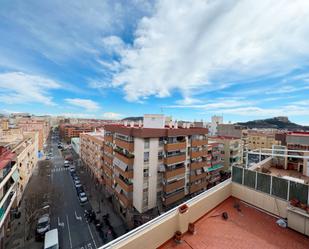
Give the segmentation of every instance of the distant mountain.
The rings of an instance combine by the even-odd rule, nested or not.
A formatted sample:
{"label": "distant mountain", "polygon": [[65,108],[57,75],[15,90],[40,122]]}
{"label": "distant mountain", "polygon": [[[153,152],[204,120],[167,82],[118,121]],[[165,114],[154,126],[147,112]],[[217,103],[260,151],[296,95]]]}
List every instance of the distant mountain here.
{"label": "distant mountain", "polygon": [[137,121],[141,121],[139,120],[143,121],[143,117],[127,117],[121,120],[124,121],[132,121],[136,122]]}
{"label": "distant mountain", "polygon": [[258,120],[251,121],[245,122],[241,122],[237,123],[237,124],[245,126],[249,128],[265,128],[284,129],[294,131],[299,131],[303,130],[305,131],[309,131],[309,126],[305,126],[299,125],[290,121],[289,121],[288,117],[284,117],[280,116],[282,117],[276,117],[268,119]]}

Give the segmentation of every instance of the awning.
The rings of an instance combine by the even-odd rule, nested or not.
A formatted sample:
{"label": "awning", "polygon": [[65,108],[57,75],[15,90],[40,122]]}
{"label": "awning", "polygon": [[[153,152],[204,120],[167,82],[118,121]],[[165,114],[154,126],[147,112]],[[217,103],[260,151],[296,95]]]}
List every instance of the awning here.
{"label": "awning", "polygon": [[203,167],[204,172],[207,172],[208,171],[208,167],[204,166],[206,167]]}
{"label": "awning", "polygon": [[208,172],[213,171],[219,169],[223,167],[224,166],[220,164],[216,164],[216,165],[211,166],[213,167],[208,168]]}
{"label": "awning", "polygon": [[12,177],[14,181],[14,182],[18,182],[19,180],[19,176],[20,178],[19,173],[17,169],[13,172]]}
{"label": "awning", "polygon": [[113,160],[114,165],[118,166],[121,170],[126,171],[128,167],[129,166],[117,158],[115,156]]}

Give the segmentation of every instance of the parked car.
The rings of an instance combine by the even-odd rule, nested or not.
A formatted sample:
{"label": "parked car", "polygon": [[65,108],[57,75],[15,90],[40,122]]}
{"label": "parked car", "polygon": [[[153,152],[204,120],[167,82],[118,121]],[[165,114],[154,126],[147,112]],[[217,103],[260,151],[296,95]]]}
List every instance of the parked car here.
{"label": "parked car", "polygon": [[76,174],[72,176],[73,180],[73,181],[77,181],[78,180],[79,181],[80,180],[78,176]]}
{"label": "parked car", "polygon": [[79,187],[81,187],[82,186],[80,181],[79,180],[75,180],[74,183],[76,188]]}
{"label": "parked car", "polygon": [[38,235],[44,235],[48,230],[49,232],[50,226],[50,219],[49,214],[45,214],[41,216],[38,220],[36,228],[36,231]]}
{"label": "parked car", "polygon": [[82,204],[87,202],[88,200],[86,194],[84,192],[80,192],[82,193],[79,193],[79,199]]}
{"label": "parked car", "polygon": [[77,193],[78,197],[80,193],[84,192],[84,190],[82,186],[76,188]]}
{"label": "parked car", "polygon": [[72,173],[76,172],[75,167],[73,166],[70,167],[70,172]]}
{"label": "parked car", "polygon": [[51,157],[47,156],[46,155],[45,160],[50,160],[50,158]]}

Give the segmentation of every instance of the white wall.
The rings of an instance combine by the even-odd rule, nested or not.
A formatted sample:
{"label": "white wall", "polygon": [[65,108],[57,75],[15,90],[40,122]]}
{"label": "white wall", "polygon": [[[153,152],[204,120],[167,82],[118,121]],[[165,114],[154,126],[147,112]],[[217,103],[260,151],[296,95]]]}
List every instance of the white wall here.
{"label": "white wall", "polygon": [[143,179],[144,159],[144,139],[134,137],[134,153],[135,157],[134,157],[133,178],[133,205],[138,211],[142,213],[143,195]]}
{"label": "white wall", "polygon": [[157,138],[151,138],[150,140],[149,153],[150,151],[149,158],[149,177],[148,182],[149,180],[148,191],[148,209],[154,208],[157,204],[157,183],[158,159],[159,139]]}
{"label": "white wall", "polygon": [[158,114],[145,114],[143,120],[144,125],[143,123],[144,128],[164,128],[165,124],[165,119],[164,115]]}

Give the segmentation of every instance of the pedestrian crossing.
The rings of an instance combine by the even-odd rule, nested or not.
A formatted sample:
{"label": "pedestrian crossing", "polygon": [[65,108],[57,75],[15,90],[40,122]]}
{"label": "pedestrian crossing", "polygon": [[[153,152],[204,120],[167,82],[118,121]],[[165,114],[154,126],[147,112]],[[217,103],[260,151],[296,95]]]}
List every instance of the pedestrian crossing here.
{"label": "pedestrian crossing", "polygon": [[68,168],[56,167],[58,168],[54,168],[50,171],[53,173],[65,171],[68,171],[70,169]]}

